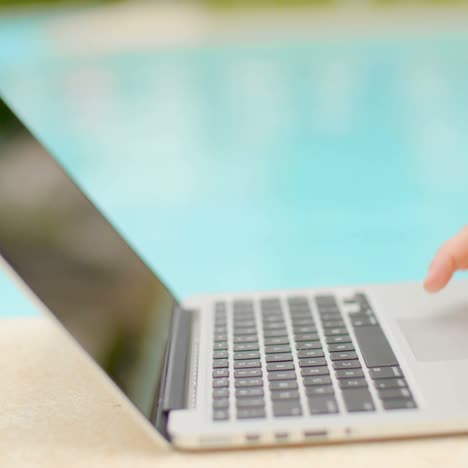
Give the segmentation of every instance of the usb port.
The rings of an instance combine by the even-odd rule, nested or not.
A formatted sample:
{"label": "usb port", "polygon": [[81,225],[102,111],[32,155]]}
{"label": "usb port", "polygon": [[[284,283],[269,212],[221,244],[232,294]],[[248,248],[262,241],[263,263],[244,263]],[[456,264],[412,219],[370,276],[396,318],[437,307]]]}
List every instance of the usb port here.
{"label": "usb port", "polygon": [[304,431],[304,438],[308,439],[323,438],[327,437],[328,432],[325,430],[320,430],[316,431]]}
{"label": "usb port", "polygon": [[247,442],[252,443],[258,442],[260,439],[260,435],[258,434],[253,433],[249,434],[245,434],[247,435],[245,437]]}

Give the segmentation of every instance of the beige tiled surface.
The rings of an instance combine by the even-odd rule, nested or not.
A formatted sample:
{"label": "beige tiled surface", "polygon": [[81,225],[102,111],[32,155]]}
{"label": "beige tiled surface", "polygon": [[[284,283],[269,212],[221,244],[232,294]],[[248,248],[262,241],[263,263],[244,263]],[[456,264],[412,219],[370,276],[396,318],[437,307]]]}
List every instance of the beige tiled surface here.
{"label": "beige tiled surface", "polygon": [[351,37],[377,38],[394,37],[416,37],[437,31],[441,33],[454,33],[466,31],[468,18],[468,6],[464,4],[446,6],[440,5],[409,5],[403,2],[384,8],[372,8],[364,2],[345,2],[338,8],[283,8],[211,9],[191,2],[122,2],[49,17],[47,32],[55,54],[71,57],[95,55],[137,50],[142,51],[177,47],[188,48],[209,44],[220,44],[240,41],[248,44],[282,40],[322,39],[345,40]]}
{"label": "beige tiled surface", "polygon": [[0,468],[16,467],[87,467],[192,467],[281,467],[285,466],[315,468],[338,467],[354,468],[419,467],[468,467],[468,436],[396,442],[385,442],[284,449],[239,451],[196,454],[185,454],[157,444],[140,425],[126,413],[119,400],[70,343],[69,339],[47,319],[0,319]]}

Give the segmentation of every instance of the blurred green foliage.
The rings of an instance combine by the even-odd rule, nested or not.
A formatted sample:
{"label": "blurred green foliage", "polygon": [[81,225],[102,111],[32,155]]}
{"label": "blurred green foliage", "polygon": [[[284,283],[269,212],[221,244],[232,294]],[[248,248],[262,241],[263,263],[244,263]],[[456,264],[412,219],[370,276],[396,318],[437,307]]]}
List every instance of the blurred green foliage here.
{"label": "blurred green foliage", "polygon": [[52,0],[0,0],[0,7],[16,7],[36,5],[81,5],[101,3],[108,3],[115,2],[115,0]]}
{"label": "blurred green foliage", "polygon": [[[334,0],[199,0],[195,3],[207,4],[214,7],[245,7],[278,6],[285,7],[290,6],[313,5],[329,5],[346,3],[351,4],[355,1],[356,4],[368,3],[369,4],[406,4],[410,3],[417,4],[457,4],[468,3],[468,0],[364,0]],[[15,6],[49,4],[47,5],[85,4],[108,3],[116,3],[120,0],[0,0],[0,7],[5,6],[13,7]]]}
{"label": "blurred green foliage", "polygon": [[366,4],[373,5],[396,5],[417,4],[426,5],[437,4],[441,5],[460,4],[468,4],[468,0],[363,0],[280,0],[206,0],[202,2],[214,7],[243,7],[247,8],[250,7],[273,6],[281,7],[302,6],[317,6],[332,5],[347,4],[352,5],[354,1],[358,5]]}

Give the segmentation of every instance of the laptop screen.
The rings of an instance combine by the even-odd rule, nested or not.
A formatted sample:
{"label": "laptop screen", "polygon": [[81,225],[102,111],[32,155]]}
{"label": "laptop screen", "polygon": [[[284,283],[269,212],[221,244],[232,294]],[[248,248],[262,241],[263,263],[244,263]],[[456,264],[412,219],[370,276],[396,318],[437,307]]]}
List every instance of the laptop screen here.
{"label": "laptop screen", "polygon": [[170,327],[175,298],[74,183],[62,168],[27,130],[0,97],[0,253],[31,290],[77,340],[146,417],[150,417],[158,400],[158,392]]}

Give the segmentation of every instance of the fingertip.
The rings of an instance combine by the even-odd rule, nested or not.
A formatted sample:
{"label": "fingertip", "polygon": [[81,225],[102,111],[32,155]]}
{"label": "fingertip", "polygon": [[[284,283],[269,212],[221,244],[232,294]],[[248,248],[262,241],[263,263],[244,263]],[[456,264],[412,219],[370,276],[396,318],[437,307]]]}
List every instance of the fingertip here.
{"label": "fingertip", "polygon": [[447,259],[443,258],[436,258],[430,267],[426,278],[424,282],[424,287],[427,292],[432,293],[436,293],[443,289],[447,285],[451,278],[453,274],[453,270],[451,267],[450,263]]}
{"label": "fingertip", "polygon": [[424,287],[425,291],[431,294],[433,294],[439,292],[441,289],[441,287],[435,283],[432,279],[428,277],[428,278],[425,279],[424,283]]}

